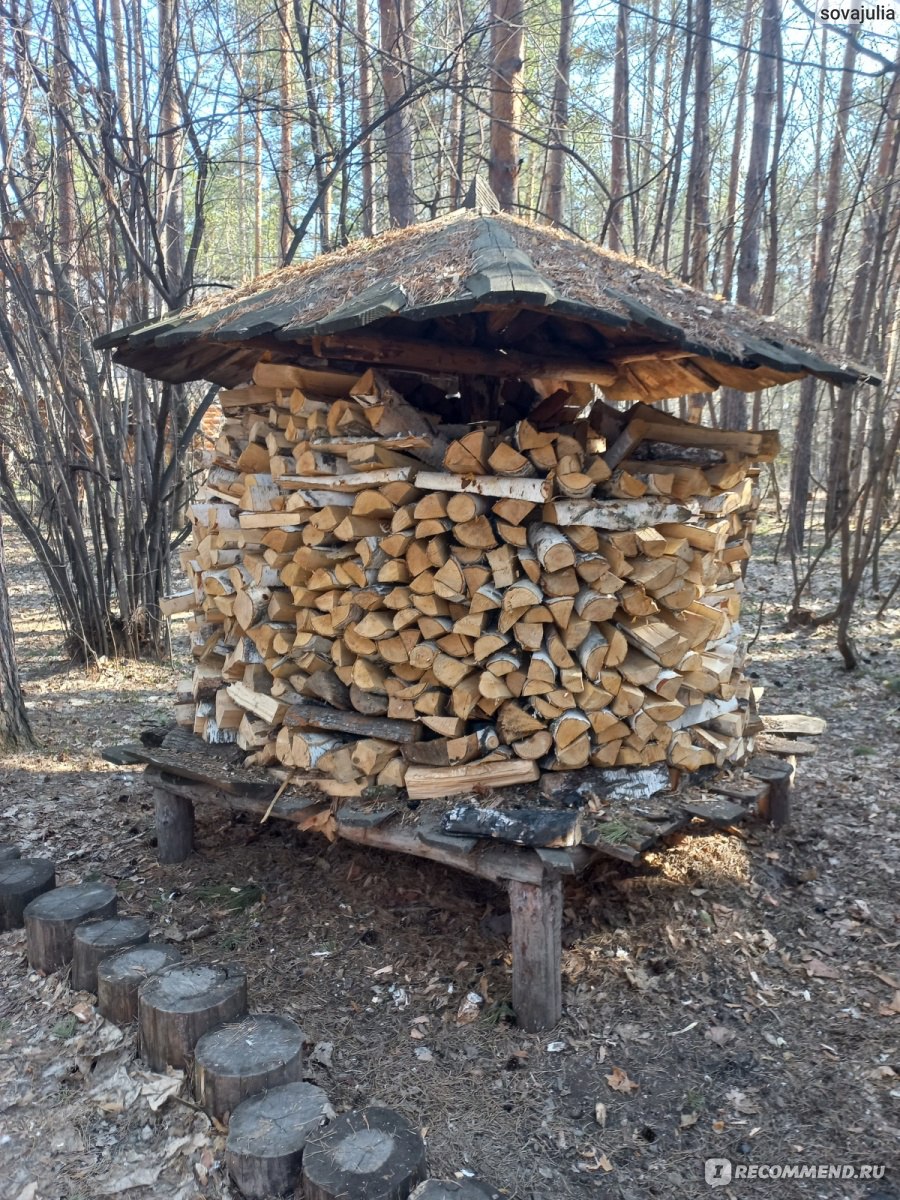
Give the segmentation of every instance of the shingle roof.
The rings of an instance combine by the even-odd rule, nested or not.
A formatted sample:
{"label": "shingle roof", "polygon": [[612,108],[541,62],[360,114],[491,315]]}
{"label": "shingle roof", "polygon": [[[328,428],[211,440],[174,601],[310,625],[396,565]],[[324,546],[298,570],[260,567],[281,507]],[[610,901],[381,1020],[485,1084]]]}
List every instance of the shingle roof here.
{"label": "shingle roof", "polygon": [[595,380],[611,400],[655,400],[727,385],[750,391],[811,375],[836,383],[880,382],[874,372],[849,360],[842,352],[819,346],[768,318],[691,288],[653,268],[552,229],[506,215],[457,212],[432,222],[389,233],[269,274],[158,320],[103,335],[94,344],[113,350],[116,361],[172,383],[204,378],[229,386],[248,379],[259,357],[314,366],[365,366],[374,362],[447,373],[461,357],[458,373],[526,374]]}

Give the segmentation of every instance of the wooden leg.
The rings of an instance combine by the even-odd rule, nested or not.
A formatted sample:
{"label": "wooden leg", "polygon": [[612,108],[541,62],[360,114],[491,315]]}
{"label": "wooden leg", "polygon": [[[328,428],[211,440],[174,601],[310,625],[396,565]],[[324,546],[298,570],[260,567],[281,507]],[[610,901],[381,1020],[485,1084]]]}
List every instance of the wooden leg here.
{"label": "wooden leg", "polygon": [[533,1032],[550,1029],[559,1021],[562,1008],[561,983],[561,948],[562,882],[559,877],[550,877],[539,883],[508,882],[512,923],[513,983],[513,1004],[519,1025],[525,1030]]}
{"label": "wooden leg", "polygon": [[194,809],[192,801],[162,789],[154,789],[158,862],[166,864],[183,862],[191,853],[193,846]]}

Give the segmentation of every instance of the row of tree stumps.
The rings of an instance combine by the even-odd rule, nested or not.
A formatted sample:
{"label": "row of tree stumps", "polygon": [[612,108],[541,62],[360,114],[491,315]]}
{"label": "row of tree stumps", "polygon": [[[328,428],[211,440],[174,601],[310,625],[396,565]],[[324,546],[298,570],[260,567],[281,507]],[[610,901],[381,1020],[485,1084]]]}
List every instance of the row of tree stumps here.
{"label": "row of tree stumps", "polygon": [[180,952],[167,944],[150,942],[150,924],[142,918],[118,915],[115,889],[96,880],[57,888],[53,861],[22,857],[15,846],[0,843],[0,932],[25,926],[28,964],[44,974],[70,968],[72,988],[96,994],[101,1015],[120,1026],[138,1020],[138,1052],[148,1068],[162,1073],[169,1067],[191,1071],[195,1098],[210,1117],[227,1126],[226,1159],[230,1175],[245,1198],[256,1200],[293,1191],[298,1200],[499,1200],[499,1194],[476,1180],[446,1181],[427,1179],[426,1150],[421,1134],[402,1115],[375,1105],[336,1116],[323,1089],[304,1081],[306,1035],[293,1019],[278,1014],[249,1014],[246,975],[241,967],[182,962]]}

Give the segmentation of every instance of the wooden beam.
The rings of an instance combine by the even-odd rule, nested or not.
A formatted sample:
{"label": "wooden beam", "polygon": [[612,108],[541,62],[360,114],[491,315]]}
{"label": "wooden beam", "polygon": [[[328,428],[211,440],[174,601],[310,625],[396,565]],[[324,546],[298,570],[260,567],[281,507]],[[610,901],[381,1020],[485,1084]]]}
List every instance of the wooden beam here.
{"label": "wooden beam", "polygon": [[324,359],[348,359],[415,369],[426,373],[526,378],[537,376],[592,383],[609,387],[617,377],[618,369],[605,363],[530,355],[517,351],[488,350],[472,347],[376,335],[345,336],[341,335],[313,339],[313,351]]}

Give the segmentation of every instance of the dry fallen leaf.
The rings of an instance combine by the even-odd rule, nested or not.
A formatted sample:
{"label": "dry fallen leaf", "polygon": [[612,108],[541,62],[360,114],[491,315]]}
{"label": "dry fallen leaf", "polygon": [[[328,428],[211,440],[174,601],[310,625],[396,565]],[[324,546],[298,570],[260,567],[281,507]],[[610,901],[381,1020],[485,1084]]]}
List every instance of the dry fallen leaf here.
{"label": "dry fallen leaf", "polygon": [[840,973],[834,966],[819,959],[812,959],[804,964],[804,968],[808,976],[815,978],[834,979],[840,979]]}
{"label": "dry fallen leaf", "polygon": [[710,1027],[705,1034],[705,1038],[711,1041],[717,1045],[724,1045],[733,1040],[736,1036],[735,1032],[726,1026],[718,1025]]}
{"label": "dry fallen leaf", "polygon": [[680,1128],[685,1129],[691,1127],[697,1123],[699,1119],[699,1114],[695,1112],[688,1113],[681,1113],[680,1118]]}
{"label": "dry fallen leaf", "polygon": [[605,1077],[607,1082],[611,1089],[623,1093],[628,1094],[638,1091],[640,1084],[630,1079],[625,1071],[619,1067],[613,1067],[611,1073]]}
{"label": "dry fallen leaf", "polygon": [[607,1106],[602,1102],[598,1101],[595,1105],[595,1122],[601,1127],[605,1127],[607,1120]]}
{"label": "dry fallen leaf", "polygon": [[879,1009],[879,1016],[888,1016],[900,1015],[900,989],[894,995],[890,1002],[883,1004]]}

